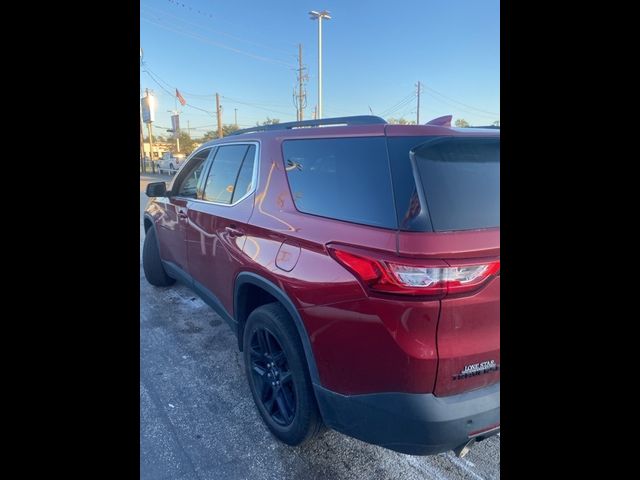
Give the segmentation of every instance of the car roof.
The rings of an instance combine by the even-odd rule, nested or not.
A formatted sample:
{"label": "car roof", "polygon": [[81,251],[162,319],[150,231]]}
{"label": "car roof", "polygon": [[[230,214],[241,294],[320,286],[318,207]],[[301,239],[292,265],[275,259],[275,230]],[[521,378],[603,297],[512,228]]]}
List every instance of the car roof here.
{"label": "car roof", "polygon": [[309,127],[277,130],[255,131],[228,136],[204,143],[200,148],[210,147],[220,144],[267,140],[273,140],[280,141],[288,139],[356,137],[361,136],[449,136],[472,137],[500,137],[500,129],[478,128],[462,128],[434,125],[407,125],[373,124],[371,125],[357,125],[314,127]]}

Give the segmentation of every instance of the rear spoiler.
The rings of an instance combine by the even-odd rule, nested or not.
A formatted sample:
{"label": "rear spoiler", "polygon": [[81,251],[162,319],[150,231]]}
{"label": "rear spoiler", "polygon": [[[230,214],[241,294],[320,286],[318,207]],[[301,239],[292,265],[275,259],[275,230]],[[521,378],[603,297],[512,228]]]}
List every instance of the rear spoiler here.
{"label": "rear spoiler", "polygon": [[[452,115],[446,115],[431,120],[424,125],[434,125],[438,126],[451,127]],[[467,128],[475,128],[496,129],[500,130],[500,127],[493,125],[486,126],[470,126]]]}
{"label": "rear spoiler", "polygon": [[435,125],[440,126],[451,127],[451,125],[452,115],[446,115],[431,120],[424,125]]}

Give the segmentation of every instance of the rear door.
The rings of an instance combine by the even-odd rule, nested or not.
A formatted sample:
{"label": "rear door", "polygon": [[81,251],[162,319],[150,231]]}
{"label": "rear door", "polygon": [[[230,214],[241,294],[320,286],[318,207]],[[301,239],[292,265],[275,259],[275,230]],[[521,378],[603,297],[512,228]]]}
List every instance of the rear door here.
{"label": "rear door", "polygon": [[[500,349],[499,202],[500,136],[467,136],[462,137],[389,137],[388,142],[399,226],[398,237],[398,255],[407,257],[444,260],[448,265],[447,275],[457,280],[451,282],[448,292],[440,301],[441,307],[437,330],[438,370],[434,393],[439,396],[446,396],[487,386],[499,381]],[[466,279],[463,275],[481,271],[489,272],[477,286],[464,288]]]}
{"label": "rear door", "polygon": [[203,287],[223,305],[230,315],[233,310],[233,283],[242,263],[242,251],[246,237],[246,224],[252,214],[257,176],[258,154],[258,144],[254,142],[245,142],[219,145],[209,164],[202,190],[197,199],[189,203],[189,227],[187,235],[187,246],[189,269],[198,287]]}

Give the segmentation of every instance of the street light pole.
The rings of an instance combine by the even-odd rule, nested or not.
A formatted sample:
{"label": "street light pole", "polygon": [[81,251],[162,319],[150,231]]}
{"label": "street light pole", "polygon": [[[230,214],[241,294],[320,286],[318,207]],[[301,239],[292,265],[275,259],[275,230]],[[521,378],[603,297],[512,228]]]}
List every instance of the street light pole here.
{"label": "street light pole", "polygon": [[311,21],[312,20],[318,19],[318,103],[317,118],[322,118],[323,113],[322,112],[322,22],[323,18],[328,20],[332,18],[329,14],[330,12],[324,10],[320,12],[314,11],[309,12]]}

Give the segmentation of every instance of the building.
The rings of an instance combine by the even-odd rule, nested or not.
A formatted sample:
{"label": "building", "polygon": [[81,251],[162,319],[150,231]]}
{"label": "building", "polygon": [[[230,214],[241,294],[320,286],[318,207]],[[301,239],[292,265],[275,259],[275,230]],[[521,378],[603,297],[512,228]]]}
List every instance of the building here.
{"label": "building", "polygon": [[[171,151],[173,144],[165,142],[154,142],[153,144],[154,156],[154,160],[157,160],[161,158],[163,152]],[[144,153],[146,157],[149,157],[150,151],[149,142],[144,142]]]}

